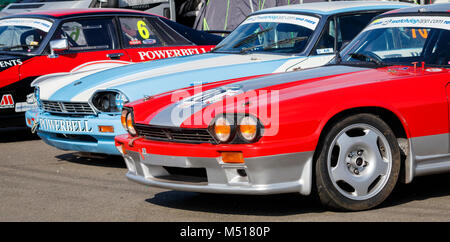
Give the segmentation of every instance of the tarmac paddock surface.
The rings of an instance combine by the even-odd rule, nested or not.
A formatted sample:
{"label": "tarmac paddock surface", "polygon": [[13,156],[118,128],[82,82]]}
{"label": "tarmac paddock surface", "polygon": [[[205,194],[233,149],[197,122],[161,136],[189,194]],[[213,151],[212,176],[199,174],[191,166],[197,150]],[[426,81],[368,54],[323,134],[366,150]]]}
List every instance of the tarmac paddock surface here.
{"label": "tarmac paddock surface", "polygon": [[179,221],[183,222],[194,221],[235,221],[239,222],[266,221],[450,221],[450,174],[444,174],[417,178],[410,184],[399,184],[391,196],[379,207],[368,211],[358,212],[334,212],[325,210],[314,197],[305,197],[298,194],[291,194],[256,196],[210,194],[174,191],[143,186],[125,179],[126,167],[121,157],[107,156],[87,156],[72,152],[59,150],[45,144],[35,136],[29,134],[27,129],[15,129],[13,130],[0,130],[0,221]]}

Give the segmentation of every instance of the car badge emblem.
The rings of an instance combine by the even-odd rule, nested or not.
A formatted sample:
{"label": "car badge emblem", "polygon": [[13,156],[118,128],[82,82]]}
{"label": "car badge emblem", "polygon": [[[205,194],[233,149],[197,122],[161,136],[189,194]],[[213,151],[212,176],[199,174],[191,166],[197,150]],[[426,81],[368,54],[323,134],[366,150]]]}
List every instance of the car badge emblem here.
{"label": "car badge emblem", "polygon": [[218,102],[227,98],[227,97],[231,97],[240,94],[244,92],[241,85],[232,85],[228,86],[211,89],[182,100],[180,104],[180,108],[192,107],[196,105],[206,106],[212,103]]}
{"label": "car badge emblem", "polygon": [[0,108],[13,108],[14,106],[14,102],[13,98],[11,94],[4,94],[1,99],[0,106]]}

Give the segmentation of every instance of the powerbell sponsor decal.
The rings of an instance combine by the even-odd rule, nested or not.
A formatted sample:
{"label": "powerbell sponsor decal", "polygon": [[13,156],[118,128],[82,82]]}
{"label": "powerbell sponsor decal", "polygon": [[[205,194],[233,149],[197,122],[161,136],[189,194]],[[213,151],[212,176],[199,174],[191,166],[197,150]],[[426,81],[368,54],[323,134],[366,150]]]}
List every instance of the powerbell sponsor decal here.
{"label": "powerbell sponsor decal", "polygon": [[40,129],[43,130],[47,130],[65,132],[74,132],[85,133],[89,133],[93,132],[93,129],[88,125],[88,121],[86,120],[62,120],[44,119],[40,119],[39,121]]}

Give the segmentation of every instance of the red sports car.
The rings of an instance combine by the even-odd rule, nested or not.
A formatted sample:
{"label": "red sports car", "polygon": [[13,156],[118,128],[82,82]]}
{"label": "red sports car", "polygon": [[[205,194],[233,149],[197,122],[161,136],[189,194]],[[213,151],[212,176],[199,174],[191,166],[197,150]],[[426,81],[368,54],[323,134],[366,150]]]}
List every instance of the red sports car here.
{"label": "red sports car", "polygon": [[375,18],[363,31],[338,54],[333,62],[327,66],[300,71],[254,78],[231,80],[154,96],[128,105],[121,118],[129,134],[116,137],[116,146],[123,153],[128,169],[127,177],[139,183],[171,189],[201,192],[247,194],[268,194],[298,192],[306,196],[315,190],[325,206],[347,210],[363,210],[377,206],[387,198],[399,180],[408,183],[418,176],[450,171],[449,133],[450,31],[450,4],[440,4],[391,11]]}
{"label": "red sports car", "polygon": [[27,102],[27,95],[32,93],[34,89],[30,87],[31,82],[40,76],[57,73],[69,75],[82,72],[89,73],[93,71],[120,65],[183,55],[198,54],[211,50],[222,38],[218,36],[191,29],[162,17],[139,11],[116,9],[87,9],[83,10],[63,10],[13,15],[0,19],[0,127],[11,126],[25,126],[24,117],[24,112],[32,107]]}

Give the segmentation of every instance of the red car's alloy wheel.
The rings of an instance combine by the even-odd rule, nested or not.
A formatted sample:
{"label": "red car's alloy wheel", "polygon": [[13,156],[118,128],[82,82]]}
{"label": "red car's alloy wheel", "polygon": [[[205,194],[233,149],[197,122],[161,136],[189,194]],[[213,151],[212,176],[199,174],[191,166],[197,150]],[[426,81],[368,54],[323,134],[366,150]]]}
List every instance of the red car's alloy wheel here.
{"label": "red car's alloy wheel", "polygon": [[371,114],[358,114],[336,122],[328,132],[326,136],[316,164],[316,181],[320,200],[326,205],[333,208],[348,210],[362,210],[371,208],[378,205],[384,201],[392,191],[397,181],[400,168],[400,150],[394,134],[388,125],[378,117]]}

